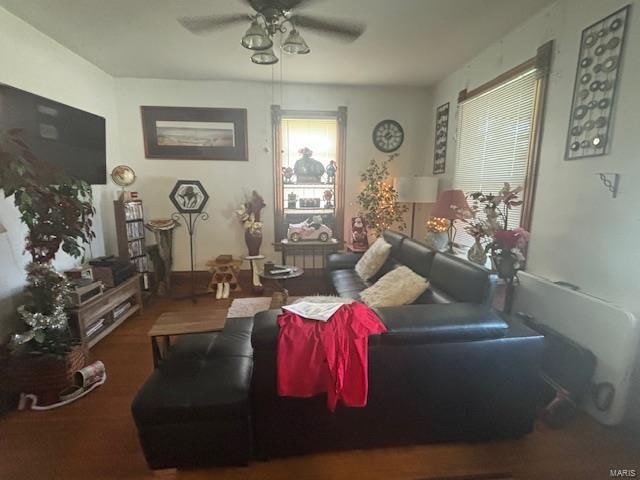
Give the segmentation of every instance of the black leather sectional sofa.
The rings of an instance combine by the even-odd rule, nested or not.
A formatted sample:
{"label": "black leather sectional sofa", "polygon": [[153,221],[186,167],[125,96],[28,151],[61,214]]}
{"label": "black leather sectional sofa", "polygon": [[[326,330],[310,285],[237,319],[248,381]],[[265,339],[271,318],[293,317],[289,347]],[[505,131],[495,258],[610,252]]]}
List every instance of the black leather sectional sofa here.
{"label": "black leather sectional sofa", "polygon": [[327,272],[331,285],[340,297],[359,299],[359,293],[395,267],[402,265],[409,267],[416,273],[428,279],[430,284],[429,289],[413,303],[418,304],[443,303],[472,303],[490,306],[493,299],[497,278],[491,271],[460,258],[447,254],[434,251],[425,245],[397,232],[388,231],[383,234],[384,239],[392,246],[389,258],[377,274],[368,282],[364,282],[353,269],[362,255],[357,253],[335,254],[329,255],[327,262]]}
{"label": "black leather sectional sofa", "polygon": [[[143,450],[151,468],[206,464],[245,464],[252,458],[278,457],[327,450],[362,448],[454,440],[476,440],[522,436],[532,430],[536,406],[536,375],[542,356],[545,338],[517,322],[508,323],[490,308],[494,282],[490,272],[450,256],[432,252],[428,248],[401,235],[389,232],[384,235],[394,247],[385,270],[401,262],[430,279],[431,289],[413,305],[376,309],[388,332],[369,338],[369,396],[366,408],[338,408],[334,414],[328,411],[323,396],[307,399],[278,397],[276,390],[277,311],[260,312],[254,319],[230,319],[222,332],[181,338],[174,346],[168,360],[158,368],[141,389],[132,406]],[[332,255],[328,260],[328,275],[338,295],[355,298],[365,285],[354,276],[355,255]]]}

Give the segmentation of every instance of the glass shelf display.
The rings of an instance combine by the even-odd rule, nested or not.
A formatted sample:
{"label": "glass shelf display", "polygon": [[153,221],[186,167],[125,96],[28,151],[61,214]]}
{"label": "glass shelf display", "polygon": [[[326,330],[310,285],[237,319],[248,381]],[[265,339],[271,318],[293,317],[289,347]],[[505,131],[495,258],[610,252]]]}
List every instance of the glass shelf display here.
{"label": "glass shelf display", "polygon": [[297,228],[302,232],[298,236],[300,241],[311,241],[313,236],[304,225],[309,224],[317,232],[330,230],[331,238],[341,238],[343,218],[344,130],[346,126],[346,109],[341,108],[336,112],[308,112],[310,116],[306,117],[306,112],[282,111],[276,105],[272,110],[274,121],[276,145],[274,151],[280,153],[274,156],[274,165],[276,173],[275,206],[275,239],[277,243],[287,238]]}

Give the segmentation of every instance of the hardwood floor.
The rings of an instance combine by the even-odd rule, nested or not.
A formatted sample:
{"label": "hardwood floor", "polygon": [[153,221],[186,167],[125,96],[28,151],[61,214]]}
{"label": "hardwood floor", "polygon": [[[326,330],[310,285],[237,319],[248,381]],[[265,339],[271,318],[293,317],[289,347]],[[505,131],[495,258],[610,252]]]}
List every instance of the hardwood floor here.
{"label": "hardwood floor", "polygon": [[[136,391],[152,370],[152,357],[147,332],[159,314],[166,311],[191,311],[195,309],[228,308],[230,301],[216,301],[210,296],[201,298],[195,306],[188,300],[178,301],[153,299],[142,316],[134,316],[91,350],[92,359],[104,361],[108,376],[107,382],[83,399],[60,409],[41,412],[13,412],[0,418],[0,479],[14,480],[83,479],[143,479],[147,478],[188,479],[220,478],[239,479],[408,479],[412,480],[504,472],[512,475],[514,479],[609,479],[609,468],[635,468],[640,473],[639,439],[622,430],[602,427],[583,414],[566,429],[552,430],[538,424],[534,433],[522,439],[478,444],[457,443],[322,454],[267,462],[255,462],[246,468],[221,468],[151,471],[147,467],[137,441],[136,432],[130,412],[130,403]],[[305,292],[292,291],[296,296]]]}

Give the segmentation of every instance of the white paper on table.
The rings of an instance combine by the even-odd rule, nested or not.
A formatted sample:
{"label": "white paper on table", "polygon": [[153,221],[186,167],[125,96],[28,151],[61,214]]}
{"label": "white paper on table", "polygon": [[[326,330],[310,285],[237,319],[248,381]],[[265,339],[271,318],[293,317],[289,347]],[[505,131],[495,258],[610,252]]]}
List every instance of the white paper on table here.
{"label": "white paper on table", "polygon": [[338,309],[344,305],[344,303],[322,303],[301,302],[283,306],[282,309],[298,315],[304,318],[326,322]]}

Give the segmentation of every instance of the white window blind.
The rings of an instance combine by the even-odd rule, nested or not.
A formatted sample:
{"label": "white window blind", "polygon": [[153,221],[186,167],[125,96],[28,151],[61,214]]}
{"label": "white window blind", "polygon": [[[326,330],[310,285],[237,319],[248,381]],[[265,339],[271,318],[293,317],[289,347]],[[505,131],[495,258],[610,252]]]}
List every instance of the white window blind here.
{"label": "white window blind", "polygon": [[327,119],[323,118],[317,119],[282,118],[282,143],[283,147],[282,158],[282,165],[285,167],[293,167],[295,163],[301,156],[299,150],[306,147],[313,151],[313,158],[327,165],[330,160],[336,160],[337,138],[337,119],[333,118]]}
{"label": "white window blind", "polygon": [[[467,194],[478,191],[497,194],[506,182],[513,188],[525,185],[528,163],[531,137],[534,121],[537,85],[537,70],[534,68],[488,91],[461,103],[458,111],[456,164],[453,184],[454,188],[463,190]],[[509,211],[509,228],[519,227],[522,211],[522,207]],[[459,244],[470,246],[474,239],[460,228],[456,240]]]}

